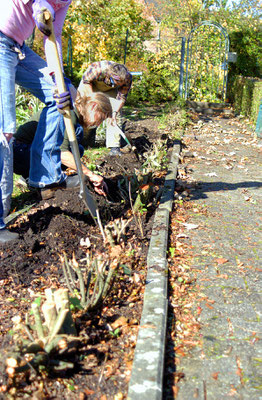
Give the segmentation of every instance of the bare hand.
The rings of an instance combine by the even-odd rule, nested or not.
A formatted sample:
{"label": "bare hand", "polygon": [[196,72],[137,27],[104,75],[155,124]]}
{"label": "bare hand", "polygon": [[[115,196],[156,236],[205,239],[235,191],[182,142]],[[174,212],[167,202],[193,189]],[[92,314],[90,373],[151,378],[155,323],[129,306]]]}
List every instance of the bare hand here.
{"label": "bare hand", "polygon": [[104,181],[102,176],[96,174],[92,174],[91,178],[90,176],[89,178],[92,183],[94,186],[95,191],[100,195],[102,195],[106,197],[108,192],[108,188],[105,182]]}
{"label": "bare hand", "polygon": [[107,120],[107,124],[108,122],[109,124],[114,126],[115,125],[117,124],[117,120],[116,119],[117,114],[118,113],[114,112],[113,111],[112,118],[108,118]]}

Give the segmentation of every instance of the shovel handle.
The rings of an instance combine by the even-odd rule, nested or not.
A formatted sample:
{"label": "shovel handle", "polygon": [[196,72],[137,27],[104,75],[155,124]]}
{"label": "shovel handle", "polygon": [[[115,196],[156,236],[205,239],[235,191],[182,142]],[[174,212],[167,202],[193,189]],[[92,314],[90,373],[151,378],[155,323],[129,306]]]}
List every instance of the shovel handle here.
{"label": "shovel handle", "polygon": [[[44,14],[45,21],[49,27],[51,32],[50,36],[47,38],[45,48],[46,57],[48,66],[55,75],[56,84],[58,89],[58,93],[62,93],[67,90],[65,85],[63,73],[59,55],[57,48],[56,39],[54,33],[53,24],[51,15],[49,11],[45,11]],[[74,158],[80,182],[80,197],[82,197],[88,208],[91,209],[88,205],[88,200],[85,194],[87,190],[84,180],[84,176],[82,168],[80,155],[76,137],[75,130],[71,117],[70,109],[69,105],[63,109],[64,113],[64,120],[71,148]],[[104,239],[105,239],[105,235],[103,229],[100,219],[98,208],[91,195],[89,202],[92,202],[92,208],[96,208],[96,215],[91,213],[96,223],[98,223],[100,229]]]}
{"label": "shovel handle", "polygon": [[49,11],[45,11],[44,13],[44,17],[45,21],[49,27],[51,32],[50,36],[47,38],[46,47],[46,56],[48,65],[55,74],[55,77],[57,86],[59,93],[62,93],[66,91],[66,87],[64,81],[63,73],[62,69],[59,55],[57,47],[56,39],[54,33],[53,24],[51,15]]}
{"label": "shovel handle", "polygon": [[[58,51],[57,46],[56,39],[54,33],[53,24],[51,15],[49,11],[45,11],[44,14],[45,21],[49,27],[51,32],[50,36],[46,40],[46,44],[45,48],[47,63],[51,71],[54,72],[57,88],[59,93],[64,93],[67,89],[64,80],[63,72]],[[63,109],[64,113],[64,120],[69,140],[70,142],[76,141],[75,129],[71,119],[70,107],[68,106]]]}

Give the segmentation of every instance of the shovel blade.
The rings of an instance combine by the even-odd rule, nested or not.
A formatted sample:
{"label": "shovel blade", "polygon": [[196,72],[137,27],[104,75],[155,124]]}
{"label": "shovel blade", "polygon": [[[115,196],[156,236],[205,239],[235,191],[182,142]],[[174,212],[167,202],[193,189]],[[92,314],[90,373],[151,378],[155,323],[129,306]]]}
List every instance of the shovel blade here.
{"label": "shovel blade", "polygon": [[96,223],[97,221],[97,215],[98,207],[96,202],[93,198],[85,184],[80,190],[80,196],[86,205],[91,215],[95,221]]}
{"label": "shovel blade", "polygon": [[99,210],[96,202],[93,198],[86,185],[80,187],[80,196],[86,205],[90,213],[96,224],[98,224],[99,227],[104,240],[106,240],[106,238],[103,227],[100,217]]}

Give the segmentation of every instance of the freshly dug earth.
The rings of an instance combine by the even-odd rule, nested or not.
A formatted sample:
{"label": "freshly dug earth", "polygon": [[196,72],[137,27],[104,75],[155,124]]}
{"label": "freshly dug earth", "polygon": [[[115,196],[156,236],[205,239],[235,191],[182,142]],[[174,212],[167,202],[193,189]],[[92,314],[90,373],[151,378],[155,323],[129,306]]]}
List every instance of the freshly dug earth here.
{"label": "freshly dug earth", "polygon": [[[33,207],[27,213],[20,216],[9,226],[11,230],[19,233],[19,240],[8,246],[0,247],[0,302],[1,332],[0,343],[2,356],[1,361],[0,388],[4,398],[89,399],[122,399],[126,397],[143,300],[143,294],[146,271],[146,258],[156,203],[153,199],[148,205],[146,214],[142,216],[142,228],[132,216],[130,202],[124,199],[119,188],[119,182],[127,177],[130,181],[136,169],[140,170],[144,159],[143,155],[161,135],[153,119],[138,122],[127,122],[126,130],[132,138],[140,156],[138,160],[133,151],[118,157],[107,156],[97,162],[98,171],[104,176],[109,188],[109,195],[107,199],[96,195],[91,187],[89,187],[98,204],[103,225],[119,219],[130,220],[121,241],[114,246],[104,241],[99,229],[94,223],[83,202],[79,197],[78,190],[59,190],[55,192],[55,197],[47,201],[40,200],[36,192],[32,194]],[[91,312],[78,311],[74,316],[81,343],[79,347],[72,357],[74,369],[56,373],[48,371],[38,374],[32,372],[19,375],[14,381],[7,377],[5,370],[5,358],[9,355],[13,345],[13,340],[10,331],[13,327],[12,317],[20,315],[24,321],[26,313],[30,313],[31,304],[36,298],[43,297],[45,288],[66,287],[61,258],[64,253],[70,261],[74,257],[83,269],[87,255],[94,259],[101,255],[111,262],[117,261],[119,268],[112,289],[101,307]],[[155,197],[164,180],[164,172],[153,179],[152,199]]]}

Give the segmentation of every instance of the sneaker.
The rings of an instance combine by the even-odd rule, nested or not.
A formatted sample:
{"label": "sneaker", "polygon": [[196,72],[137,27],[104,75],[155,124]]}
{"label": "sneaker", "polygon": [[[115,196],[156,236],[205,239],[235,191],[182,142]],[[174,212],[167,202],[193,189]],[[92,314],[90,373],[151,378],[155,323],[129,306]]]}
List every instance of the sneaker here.
{"label": "sneaker", "polygon": [[42,200],[47,200],[53,198],[56,190],[63,189],[69,189],[76,188],[80,186],[80,183],[78,175],[70,175],[72,176],[67,176],[65,180],[60,184],[55,183],[50,185],[46,185],[43,189],[40,190],[40,192]]}
{"label": "sneaker", "polygon": [[18,233],[12,232],[11,232],[5,228],[0,230],[0,244],[4,244],[9,243],[18,239],[19,237]]}
{"label": "sneaker", "polygon": [[109,153],[110,156],[121,156],[121,152],[119,147],[112,147]]}

